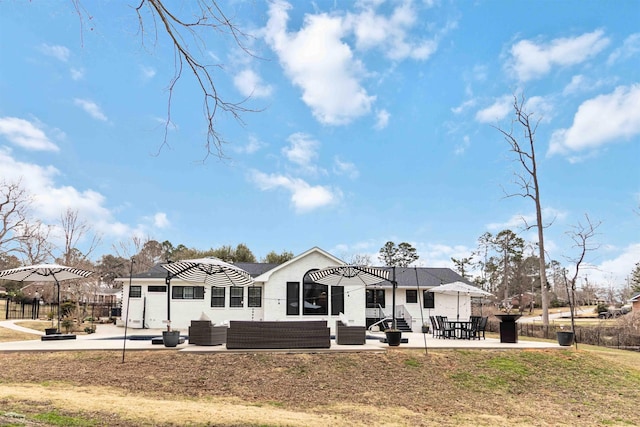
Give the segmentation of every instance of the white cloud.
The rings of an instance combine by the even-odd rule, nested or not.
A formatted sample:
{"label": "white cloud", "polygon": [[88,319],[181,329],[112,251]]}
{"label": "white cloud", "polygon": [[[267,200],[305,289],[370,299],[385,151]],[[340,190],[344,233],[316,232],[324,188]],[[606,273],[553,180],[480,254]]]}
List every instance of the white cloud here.
{"label": "white cloud", "polygon": [[514,44],[510,50],[511,57],[509,61],[508,66],[520,81],[526,81],[541,77],[549,73],[553,66],[568,66],[581,63],[601,52],[610,42],[601,29],[572,38],[557,38],[546,44],[528,40],[522,40]]}
{"label": "white cloud", "polygon": [[390,114],[385,109],[378,111],[376,115],[377,117],[376,123],[374,127],[376,128],[374,129],[380,130],[386,128],[388,125],[390,117]]}
{"label": "white cloud", "polygon": [[277,1],[270,4],[268,22],[264,31],[265,40],[277,54],[281,64],[292,82],[302,90],[302,99],[311,109],[314,117],[322,123],[332,125],[346,124],[361,116],[369,113],[375,97],[368,94],[359,81],[365,71],[362,63],[354,58],[351,48],[340,40],[348,33],[343,18],[326,14],[306,15],[303,26],[298,32],[287,32],[288,11],[291,7],[287,2]]}
{"label": "white cloud", "polygon": [[155,68],[147,66],[141,66],[140,69],[143,80],[149,80],[156,76],[156,72]]}
{"label": "white cloud", "polygon": [[290,161],[306,169],[313,168],[312,161],[317,158],[317,150],[319,146],[319,142],[310,138],[312,137],[303,133],[295,133],[288,137],[289,146],[283,148],[282,151],[283,155]]}
{"label": "white cloud", "polygon": [[249,135],[248,141],[245,145],[233,144],[233,149],[237,152],[241,153],[252,154],[258,151],[267,145],[263,142],[253,135]]}
{"label": "white cloud", "polygon": [[49,224],[57,224],[61,216],[66,209],[77,210],[81,219],[90,219],[93,230],[98,233],[118,237],[130,236],[131,228],[113,219],[112,214],[105,206],[106,201],[103,195],[91,189],[82,191],[70,186],[58,186],[55,181],[60,173],[54,166],[42,166],[30,163],[21,162],[11,157],[8,151],[0,149],[0,169],[5,180],[12,182],[20,181],[25,190],[32,195],[33,199],[31,207],[33,216]]}
{"label": "white cloud", "polygon": [[75,105],[80,107],[92,117],[98,120],[104,121],[108,120],[106,115],[102,112],[100,107],[94,102],[89,100],[76,98],[74,100]]}
{"label": "white cloud", "polygon": [[554,108],[549,99],[539,96],[533,96],[527,99],[526,99],[524,107],[525,111],[531,114],[532,120],[541,120],[544,122],[549,122],[552,116]]}
{"label": "white cloud", "polygon": [[337,157],[334,157],[334,166],[333,171],[338,175],[345,175],[352,179],[356,179],[359,175],[359,171],[354,163],[348,162],[344,162]]}
{"label": "white cloud", "polygon": [[51,56],[63,62],[67,62],[70,56],[70,51],[67,47],[58,45],[54,45],[42,44],[40,49],[45,55]]}
{"label": "white cloud", "polygon": [[4,136],[7,140],[16,145],[28,150],[41,151],[59,151],[58,146],[51,141],[42,130],[32,123],[26,120],[14,117],[0,117],[0,136]]}
{"label": "white cloud", "polygon": [[456,155],[460,155],[464,154],[470,145],[470,139],[468,135],[464,135],[462,142],[456,146],[454,152]]}
{"label": "white cloud", "polygon": [[166,228],[171,225],[165,212],[159,212],[154,215],[154,226],[158,228]]}
{"label": "white cloud", "polygon": [[243,96],[248,97],[254,97],[258,98],[267,97],[271,95],[273,91],[272,85],[265,85],[262,81],[261,77],[255,72],[249,69],[245,69],[234,76],[234,84]]}
{"label": "white cloud", "polygon": [[503,119],[512,111],[514,99],[512,95],[505,95],[495,100],[495,101],[492,105],[477,112],[475,118],[478,122],[485,123],[493,123]]}
{"label": "white cloud", "polygon": [[640,54],[640,33],[634,33],[627,37],[623,43],[623,45],[612,52],[607,61],[607,65],[611,65],[618,61],[624,60]]}
{"label": "white cloud", "polygon": [[342,193],[338,190],[333,190],[323,186],[312,186],[303,180],[275,174],[268,174],[258,171],[252,171],[250,179],[262,190],[272,190],[280,188],[287,190],[291,193],[291,202],[296,212],[301,213],[309,212],[319,208],[337,203],[342,198]]}
{"label": "white cloud", "polygon": [[83,79],[85,74],[85,70],[81,68],[73,68],[73,66],[70,70],[71,78],[75,81],[77,81]]}
{"label": "white cloud", "polygon": [[593,91],[601,87],[606,84],[610,84],[609,80],[596,80],[590,79],[583,75],[576,75],[572,77],[572,78],[570,83],[566,85],[563,91],[563,95],[567,96],[570,95],[582,93],[589,91]]}
{"label": "white cloud", "polygon": [[346,19],[347,25],[352,26],[356,37],[356,48],[364,50],[375,48],[381,49],[388,58],[395,60],[402,60],[408,58],[419,60],[427,60],[437,49],[437,43],[433,40],[426,40],[412,41],[408,40],[408,34],[411,28],[415,26],[418,14],[411,2],[405,2],[400,4],[394,9],[392,14],[388,17],[376,13],[374,4],[357,14],[349,14]]}
{"label": "white cloud", "polygon": [[465,101],[460,105],[458,107],[454,107],[450,110],[455,114],[459,114],[473,107],[477,104],[477,100],[475,99],[470,99],[466,101]]}
{"label": "white cloud", "polygon": [[574,117],[573,123],[570,128],[556,130],[552,135],[548,154],[563,154],[597,148],[609,143],[617,142],[621,139],[627,140],[640,134],[640,83],[630,86],[619,86],[610,94],[601,95],[586,101],[580,105]]}
{"label": "white cloud", "polygon": [[636,264],[640,258],[640,243],[635,243],[629,245],[618,252],[615,258],[605,260],[595,265],[590,269],[583,272],[583,276],[588,276],[589,282],[602,286],[621,286],[626,284],[626,279],[631,273]]}
{"label": "white cloud", "polygon": [[[514,111],[514,95],[505,95],[496,99],[492,105],[478,111],[475,116],[476,121],[483,123],[494,123],[505,118]],[[528,112],[534,115],[536,119],[541,119],[548,122],[553,111],[553,106],[546,97],[535,96],[526,99],[522,110]]]}
{"label": "white cloud", "polygon": [[[514,214],[504,222],[500,223],[490,223],[485,227],[490,231],[494,232],[509,229],[513,230],[522,229],[536,224],[536,215],[534,211],[527,214]],[[567,217],[567,212],[550,207],[542,208],[542,216],[545,226],[556,221],[564,221]],[[531,241],[537,241],[537,233],[536,237],[531,239]]]}

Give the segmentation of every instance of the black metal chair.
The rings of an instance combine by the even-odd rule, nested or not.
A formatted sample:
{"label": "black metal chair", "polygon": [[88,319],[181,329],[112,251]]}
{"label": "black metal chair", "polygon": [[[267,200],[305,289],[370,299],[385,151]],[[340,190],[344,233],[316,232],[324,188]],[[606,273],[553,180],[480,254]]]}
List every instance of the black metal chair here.
{"label": "black metal chair", "polygon": [[480,321],[481,317],[479,316],[470,316],[470,323],[468,327],[463,330],[464,338],[469,339],[471,339],[475,338],[475,335],[477,331],[478,325]]}
{"label": "black metal chair", "polygon": [[473,327],[472,328],[470,338],[476,339],[480,339],[481,335],[483,339],[486,339],[485,334],[486,329],[488,321],[488,317],[481,317],[477,320],[477,324]]}
{"label": "black metal chair", "polygon": [[435,338],[441,338],[441,332],[437,321],[436,320],[435,316],[429,316],[432,328],[432,337]]}
{"label": "black metal chair", "polygon": [[436,316],[436,319],[439,325],[439,329],[441,330],[441,336],[444,338],[450,338],[455,337],[455,329],[448,324],[447,322],[448,318],[445,316]]}

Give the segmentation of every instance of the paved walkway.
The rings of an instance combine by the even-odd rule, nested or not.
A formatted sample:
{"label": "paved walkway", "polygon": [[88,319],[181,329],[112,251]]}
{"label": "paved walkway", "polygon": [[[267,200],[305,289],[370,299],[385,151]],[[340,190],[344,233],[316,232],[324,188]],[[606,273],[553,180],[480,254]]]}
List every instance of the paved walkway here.
{"label": "paved walkway", "polygon": [[[201,346],[189,345],[188,341],[173,348],[167,348],[160,344],[152,344],[151,337],[162,337],[162,329],[137,329],[127,328],[125,341],[125,328],[111,324],[96,324],[96,333],[87,335],[79,334],[75,340],[41,341],[39,336],[43,333],[15,325],[14,321],[9,321],[0,321],[0,326],[24,332],[36,333],[37,338],[33,340],[9,342],[0,342],[0,351],[67,351],[90,350],[118,350],[122,351],[137,350],[167,350],[193,352],[245,352],[274,351],[293,352],[297,350],[227,350],[225,346]],[[529,341],[521,337],[517,343],[500,343],[499,338],[488,337],[484,340],[434,339],[431,334],[413,333],[403,333],[403,338],[408,338],[408,343],[401,344],[400,348],[424,349],[426,344],[427,349],[523,349],[564,348],[553,342]],[[367,332],[368,338],[365,345],[338,345],[332,340],[330,349],[315,349],[301,350],[301,352],[323,352],[340,351],[351,352],[374,351],[385,351],[391,349],[388,345],[378,340],[385,337],[383,332]]]}

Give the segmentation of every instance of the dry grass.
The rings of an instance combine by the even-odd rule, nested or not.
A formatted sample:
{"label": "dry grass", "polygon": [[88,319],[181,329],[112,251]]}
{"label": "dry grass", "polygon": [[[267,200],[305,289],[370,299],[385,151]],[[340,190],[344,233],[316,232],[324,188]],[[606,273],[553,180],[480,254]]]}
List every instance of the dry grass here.
{"label": "dry grass", "polygon": [[566,350],[530,351],[431,351],[427,356],[421,351],[399,349],[382,354],[358,353],[301,354],[264,353],[248,354],[198,354],[170,351],[142,351],[130,353],[122,364],[119,352],[0,353],[0,411],[20,412],[32,416],[53,413],[65,421],[56,425],[137,426],[203,425],[296,426],[347,426],[514,425],[518,426],[579,425],[631,425],[636,423],[637,402],[640,398],[640,354],[616,351]]}

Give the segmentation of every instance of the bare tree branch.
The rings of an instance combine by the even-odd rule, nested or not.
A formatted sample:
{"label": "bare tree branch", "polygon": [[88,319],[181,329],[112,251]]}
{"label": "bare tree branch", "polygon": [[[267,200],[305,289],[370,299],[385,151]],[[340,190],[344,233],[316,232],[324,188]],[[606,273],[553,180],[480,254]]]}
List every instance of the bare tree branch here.
{"label": "bare tree branch", "polygon": [[66,265],[75,266],[79,263],[88,260],[89,256],[97,247],[101,241],[101,237],[97,234],[92,234],[87,248],[84,252],[79,251],[78,247],[78,243],[87,236],[92,230],[90,225],[85,221],[79,219],[77,210],[73,210],[69,208],[61,215],[60,222],[64,237],[64,246],[62,256],[62,262]]}
{"label": "bare tree branch", "polygon": [[207,65],[204,59],[204,55],[196,56],[194,48],[189,44],[187,39],[195,40],[195,44],[204,48],[205,44],[198,31],[205,30],[212,30],[223,35],[230,36],[241,49],[248,54],[253,56],[244,46],[243,41],[249,36],[238,29],[219,7],[217,1],[213,0],[208,1],[200,0],[196,2],[200,12],[187,20],[178,16],[169,9],[162,0],[142,0],[136,8],[140,30],[144,38],[145,28],[144,10],[150,13],[154,23],[158,20],[169,38],[174,48],[175,62],[175,70],[168,86],[167,118],[165,122],[164,137],[161,147],[168,146],[168,135],[169,129],[172,124],[171,115],[173,94],[178,82],[183,76],[185,66],[191,73],[201,91],[203,102],[203,114],[207,123],[206,154],[205,158],[212,154],[220,158],[224,157],[223,146],[226,142],[219,132],[215,120],[220,111],[230,114],[239,124],[244,125],[242,118],[243,113],[259,111],[244,106],[248,98],[235,102],[229,102],[222,98],[217,89],[212,73],[211,67],[222,68],[222,65]]}
{"label": "bare tree branch", "polygon": [[10,182],[0,181],[0,252],[8,253],[15,252],[19,252],[19,244],[23,236],[23,230],[27,223],[27,217],[29,208],[31,201],[31,197],[24,188],[20,181],[14,182]]}

